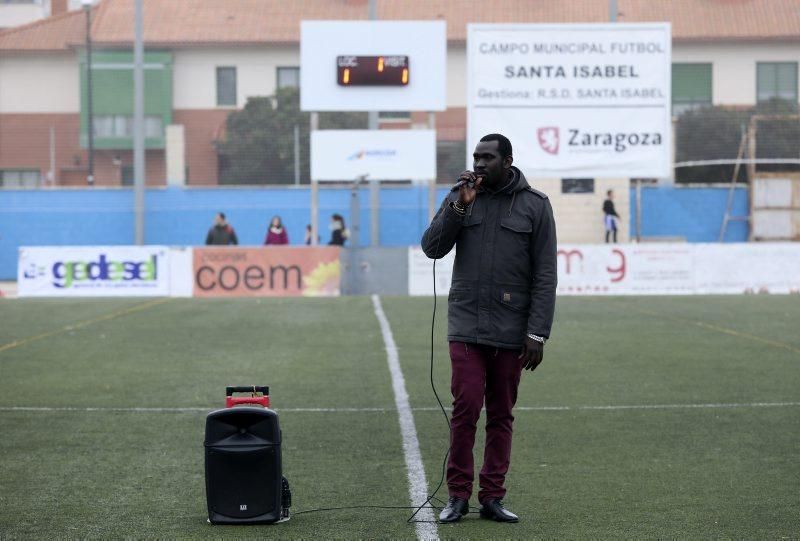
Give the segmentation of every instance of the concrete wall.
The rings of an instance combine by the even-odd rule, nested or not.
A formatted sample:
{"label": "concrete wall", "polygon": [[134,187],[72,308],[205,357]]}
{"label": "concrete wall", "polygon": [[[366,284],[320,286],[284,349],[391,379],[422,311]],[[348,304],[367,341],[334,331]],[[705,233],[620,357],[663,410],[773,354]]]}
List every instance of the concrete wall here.
{"label": "concrete wall", "polygon": [[620,216],[618,238],[618,242],[628,242],[629,238],[629,179],[605,179],[597,178],[594,182],[594,193],[561,193],[561,179],[530,180],[531,184],[538,189],[548,194],[552,204],[557,223],[559,243],[597,243],[604,241],[604,215],[602,208],[608,190],[613,190],[615,208]]}
{"label": "concrete wall", "polygon": [[0,56],[0,113],[79,113],[80,105],[79,65],[73,52],[38,55]]}
{"label": "concrete wall", "polygon": [[40,0],[39,2],[31,4],[0,4],[0,29],[13,27],[33,22],[48,16],[50,11],[50,4],[49,0]]}
{"label": "concrete wall", "polygon": [[[134,243],[133,192],[129,189],[56,189],[50,190],[0,190],[0,280],[16,279],[17,247],[43,245],[125,245]],[[305,188],[283,188],[149,189],[146,194],[145,238],[147,243],[170,245],[201,245],[217,211],[225,212],[238,234],[241,244],[256,245],[262,244],[269,219],[276,214],[282,215],[292,244],[302,244],[306,225],[310,223],[309,190]],[[643,236],[681,236],[692,242],[717,241],[728,190],[721,188],[697,189],[679,188],[644,188],[643,193]],[[381,189],[380,243],[383,247],[417,245],[428,223],[427,187],[408,186]],[[350,205],[351,193],[349,189],[322,188],[320,192],[320,232],[322,244],[329,240],[328,219],[332,213],[341,213],[351,226]],[[601,242],[603,237],[602,221],[593,217],[586,228],[587,240],[571,240],[567,233],[573,229],[573,219],[555,211],[560,242]],[[359,191],[362,230],[360,236],[363,246],[370,241],[369,191]],[[623,202],[626,190],[617,188],[617,207],[625,222],[634,227],[633,212]],[[745,223],[732,223],[726,241],[744,241],[748,237]],[[736,195],[736,214],[747,210],[747,190],[739,189]],[[587,213],[600,213],[596,200],[587,198]],[[367,261],[363,264],[373,270],[373,274],[382,272],[375,261]],[[437,206],[447,192],[445,187],[437,192]],[[554,194],[554,204],[558,210],[558,196]]]}

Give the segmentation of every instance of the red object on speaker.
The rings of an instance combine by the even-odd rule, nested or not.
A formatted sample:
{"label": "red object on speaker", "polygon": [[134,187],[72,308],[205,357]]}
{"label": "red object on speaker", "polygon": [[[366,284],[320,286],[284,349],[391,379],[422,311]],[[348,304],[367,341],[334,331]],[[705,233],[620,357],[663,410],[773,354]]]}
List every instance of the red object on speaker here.
{"label": "red object on speaker", "polygon": [[240,397],[226,396],[226,408],[231,408],[237,405],[246,404],[262,405],[265,408],[269,408],[270,404],[269,396],[265,395],[263,396]]}

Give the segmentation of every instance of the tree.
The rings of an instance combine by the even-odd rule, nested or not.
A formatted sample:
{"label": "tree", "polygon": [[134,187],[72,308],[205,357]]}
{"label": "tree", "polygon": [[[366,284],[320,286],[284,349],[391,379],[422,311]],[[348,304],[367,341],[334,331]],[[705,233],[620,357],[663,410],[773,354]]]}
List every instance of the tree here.
{"label": "tree", "polygon": [[[217,145],[218,158],[221,162],[219,184],[288,184],[294,182],[294,126],[299,127],[300,175],[301,182],[308,183],[310,174],[309,113],[301,111],[299,105],[299,90],[295,88],[284,88],[278,90],[274,96],[249,98],[243,110],[230,113],[226,122],[226,139]],[[320,129],[346,129],[367,128],[367,113],[320,113],[319,124]]]}

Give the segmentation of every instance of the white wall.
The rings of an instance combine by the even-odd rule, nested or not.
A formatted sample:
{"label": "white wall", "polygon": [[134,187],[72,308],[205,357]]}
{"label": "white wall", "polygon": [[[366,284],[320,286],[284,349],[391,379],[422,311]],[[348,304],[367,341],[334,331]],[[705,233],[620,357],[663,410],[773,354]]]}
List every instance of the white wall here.
{"label": "white wall", "polygon": [[49,1],[44,5],[40,2],[36,4],[0,4],[0,28],[6,28],[26,24],[46,17],[49,13]]}
{"label": "white wall", "polygon": [[11,57],[0,57],[0,113],[78,113],[80,109],[79,67],[75,53],[45,53],[34,55],[28,54]]}
{"label": "white wall", "polygon": [[173,60],[173,105],[174,109],[210,109],[217,108],[216,93],[216,67],[237,67],[237,108],[243,107],[248,97],[272,95],[276,87],[276,67],[299,67],[299,47],[251,47],[253,48],[175,49]]}
{"label": "white wall", "polygon": [[717,105],[752,105],[756,103],[756,62],[800,62],[800,48],[797,44],[763,43],[744,43],[730,44],[677,44],[673,46],[672,59],[673,63],[712,63],[712,81],[713,103]]}
{"label": "white wall", "polygon": [[610,189],[614,191],[614,202],[615,208],[620,217],[618,221],[618,242],[628,242],[630,235],[629,227],[630,221],[630,183],[628,179],[611,179],[595,178],[595,193],[583,194],[561,194],[561,179],[538,179],[528,178],[533,187],[547,194],[551,202],[555,216],[559,243],[587,243],[591,244],[604,242],[604,215],[602,211],[603,202],[606,198],[606,192]]}
{"label": "white wall", "polygon": [[446,80],[447,90],[447,107],[466,107],[466,50],[465,46],[448,44],[447,55],[447,76]]}

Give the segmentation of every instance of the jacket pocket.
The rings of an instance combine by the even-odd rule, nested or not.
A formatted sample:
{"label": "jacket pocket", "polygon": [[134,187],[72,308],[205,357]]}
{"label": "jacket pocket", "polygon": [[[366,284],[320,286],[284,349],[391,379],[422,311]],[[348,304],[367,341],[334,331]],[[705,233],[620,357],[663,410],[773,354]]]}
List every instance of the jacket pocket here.
{"label": "jacket pocket", "polygon": [[460,286],[451,288],[448,297],[448,336],[473,337],[477,335],[478,311],[478,302],[477,289]]}
{"label": "jacket pocket", "polygon": [[530,304],[530,293],[519,289],[512,289],[501,286],[494,289],[493,309],[494,313],[493,320],[498,341],[509,344],[522,344],[526,333]]}
{"label": "jacket pocket", "polygon": [[529,244],[532,232],[532,223],[527,217],[521,216],[514,216],[510,217],[504,217],[501,221],[501,226],[498,237],[498,244],[501,252],[504,256],[513,254],[517,254],[521,252],[527,255],[529,248]]}

